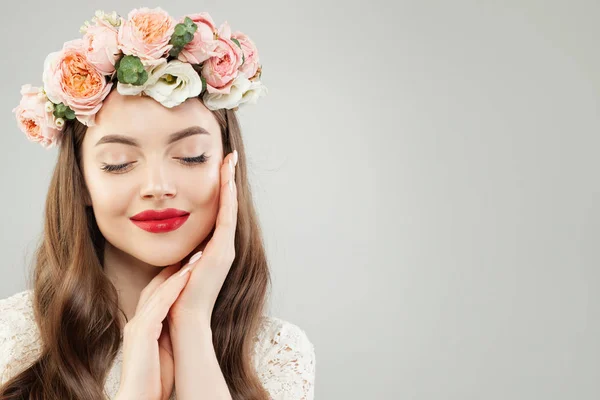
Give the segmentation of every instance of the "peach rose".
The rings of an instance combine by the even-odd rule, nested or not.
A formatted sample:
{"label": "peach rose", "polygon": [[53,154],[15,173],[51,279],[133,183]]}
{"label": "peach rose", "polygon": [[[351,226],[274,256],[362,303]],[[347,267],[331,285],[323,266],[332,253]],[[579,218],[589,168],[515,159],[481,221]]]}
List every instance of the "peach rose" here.
{"label": "peach rose", "polygon": [[202,65],[201,74],[206,80],[208,93],[215,93],[228,94],[232,84],[238,73],[238,70],[242,63],[243,59],[243,53],[241,48],[231,40],[231,31],[227,21],[221,25],[218,34],[217,45],[214,51],[219,54],[210,58]]}
{"label": "peach rose", "polygon": [[61,51],[50,53],[46,58],[44,65],[43,82],[47,97],[55,104],[63,103],[71,108],[75,113],[76,118],[85,125],[91,126],[95,124],[95,115],[101,107],[104,99],[109,93],[113,83],[107,82],[105,76],[92,65],[85,55],[85,44],[83,39],[75,39],[65,43]]}
{"label": "peach rose", "polygon": [[176,21],[165,11],[159,7],[152,9],[146,7],[130,11],[127,18],[119,29],[118,36],[119,45],[124,54],[138,56],[146,64],[151,64],[156,60],[165,56],[173,46],[169,42],[174,32]]}
{"label": "peach rose", "polygon": [[44,148],[49,149],[55,146],[59,143],[62,136],[60,132],[64,125],[64,121],[59,121],[60,128],[57,124],[57,119],[49,109],[48,107],[52,108],[52,105],[48,104],[48,100],[45,95],[41,92],[41,88],[35,87],[29,84],[22,85],[21,92],[22,97],[19,105],[12,110],[16,115],[17,123],[21,131],[24,132],[29,140],[41,144]]}
{"label": "peach rose", "polygon": [[[214,22],[210,15],[206,12],[202,12],[188,16],[198,27],[191,42],[186,45],[178,55],[178,59],[181,61],[193,64],[199,64],[216,55],[215,49],[216,45],[215,35],[217,32]],[[180,19],[180,23],[183,23],[185,17]]]}
{"label": "peach rose", "polygon": [[88,60],[91,64],[95,66],[98,71],[105,75],[112,75],[115,71],[115,64],[121,55],[117,38],[118,34],[117,28],[102,19],[96,18],[96,25],[89,26],[83,38],[85,45],[85,53]]}
{"label": "peach rose", "polygon": [[243,33],[238,31],[232,34],[231,37],[239,41],[245,58],[243,64],[240,68],[241,71],[245,73],[245,75],[251,79],[256,75],[259,65],[259,59],[257,47],[254,43],[248,36]]}

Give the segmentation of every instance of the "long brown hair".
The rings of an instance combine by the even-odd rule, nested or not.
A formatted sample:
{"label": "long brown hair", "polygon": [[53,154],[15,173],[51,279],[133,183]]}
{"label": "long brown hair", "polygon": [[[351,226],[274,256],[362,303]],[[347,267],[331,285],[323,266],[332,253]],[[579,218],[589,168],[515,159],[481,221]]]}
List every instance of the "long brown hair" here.
{"label": "long brown hair", "polygon": [[[117,291],[104,272],[103,255],[105,240],[98,227],[91,207],[85,204],[87,192],[81,168],[81,146],[87,127],[75,120],[66,125],[58,156],[45,203],[44,230],[35,253],[31,277],[33,284],[33,311],[41,336],[42,350],[38,359],[27,369],[13,377],[0,388],[0,400],[18,399],[61,400],[105,400],[104,382],[122,341],[122,324],[118,314],[123,312],[119,307]],[[215,351],[222,371],[234,400],[249,399],[268,399],[268,394],[262,386],[252,363],[254,336],[259,331],[271,281],[265,251],[247,177],[246,160],[240,127],[234,111],[230,110],[211,111],[220,124],[224,154],[237,150],[239,158],[236,174],[236,183],[238,190],[238,220],[235,238],[235,259],[214,306],[211,323]]]}

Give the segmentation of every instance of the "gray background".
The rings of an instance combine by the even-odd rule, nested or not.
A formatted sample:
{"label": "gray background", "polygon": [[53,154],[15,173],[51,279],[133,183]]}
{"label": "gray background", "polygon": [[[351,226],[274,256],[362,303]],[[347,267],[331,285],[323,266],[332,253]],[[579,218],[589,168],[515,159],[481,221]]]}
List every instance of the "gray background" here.
{"label": "gray background", "polygon": [[11,3],[1,26],[3,42],[0,154],[3,209],[0,276],[0,297],[5,297],[25,288],[25,271],[40,230],[45,193],[56,154],[27,141],[17,128],[11,109],[18,103],[21,83],[41,84],[44,57],[79,35],[78,28],[98,8],[126,15],[133,7],[161,5],[174,16],[208,10],[218,25],[225,20],[257,42],[269,95],[240,113],[250,161],[251,175],[274,277],[271,313],[303,327],[317,350],[316,399],[598,399],[600,395],[599,225],[600,73],[600,3],[596,1],[349,1],[283,0],[172,2],[105,1],[92,4],[74,0],[53,2],[28,0]]}

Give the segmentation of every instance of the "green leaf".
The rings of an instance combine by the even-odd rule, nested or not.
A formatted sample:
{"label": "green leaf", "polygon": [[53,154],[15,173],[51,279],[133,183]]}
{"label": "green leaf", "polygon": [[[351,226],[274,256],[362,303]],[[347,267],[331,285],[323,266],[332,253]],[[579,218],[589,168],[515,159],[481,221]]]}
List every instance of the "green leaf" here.
{"label": "green leaf", "polygon": [[72,109],[68,108],[64,115],[65,115],[66,119],[71,120],[75,119],[75,113]]}
{"label": "green leaf", "polygon": [[138,79],[138,77],[136,73],[132,71],[124,71],[124,78],[127,84],[128,83],[132,84],[135,83]]}
{"label": "green leaf", "polygon": [[136,56],[126,55],[122,57],[119,63],[119,67],[117,70],[117,75],[118,81],[122,83],[136,85],[140,85],[144,83],[147,79],[147,73],[140,59]]}
{"label": "green leaf", "polygon": [[131,70],[135,72],[140,72],[144,69],[143,65],[141,61],[137,56],[129,55],[125,55],[121,60],[120,67],[123,69]]}
{"label": "green leaf", "polygon": [[192,33],[192,34],[196,32],[198,28],[197,24],[190,18],[189,17],[185,17],[184,21],[184,25],[188,28],[188,31]]}
{"label": "green leaf", "polygon": [[174,35],[179,36],[183,36],[186,32],[187,30],[185,25],[181,24],[178,24],[175,26]]}
{"label": "green leaf", "polygon": [[124,55],[120,60],[120,68],[129,68],[132,66],[133,60],[133,56],[129,55]]}
{"label": "green leaf", "polygon": [[176,47],[184,47],[187,43],[185,40],[183,36],[177,36],[172,38],[172,44]]}
{"label": "green leaf", "polygon": [[204,93],[206,89],[207,85],[205,78],[201,75],[200,76],[202,84],[201,94],[202,93]]}
{"label": "green leaf", "polygon": [[232,38],[230,39],[235,43],[241,48],[242,48],[242,47],[238,39]]}
{"label": "green leaf", "polygon": [[71,119],[69,120],[75,119],[75,115],[74,111],[63,103],[59,103],[57,104],[56,104],[54,109],[53,114],[56,118]]}
{"label": "green leaf", "polygon": [[238,39],[232,38],[231,39],[232,41],[237,44],[238,48],[239,46],[241,50],[242,48],[242,54],[243,60],[241,65],[243,65],[245,62],[245,56],[243,52],[243,49]]}
{"label": "green leaf", "polygon": [[148,75],[147,71],[144,70],[140,75],[139,82],[138,80],[140,86],[147,82],[148,78]]}

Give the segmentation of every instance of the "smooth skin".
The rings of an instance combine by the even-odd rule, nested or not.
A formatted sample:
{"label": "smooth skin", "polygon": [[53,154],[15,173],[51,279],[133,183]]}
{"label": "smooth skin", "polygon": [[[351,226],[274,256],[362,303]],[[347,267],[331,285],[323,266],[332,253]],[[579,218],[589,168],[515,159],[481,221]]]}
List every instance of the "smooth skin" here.
{"label": "smooth skin", "polygon": [[234,242],[238,211],[237,192],[235,181],[235,166],[237,162],[237,152],[232,152],[224,159],[220,172],[220,182],[219,209],[214,232],[207,244],[200,244],[202,255],[196,261],[181,268],[179,263],[166,267],[143,289],[133,318],[124,326],[123,363],[120,387],[116,399],[121,400],[132,399],[165,400],[169,398],[177,380],[178,399],[207,398],[232,399],[215,356],[210,329],[210,318],[218,294],[230,269],[235,256]]}

